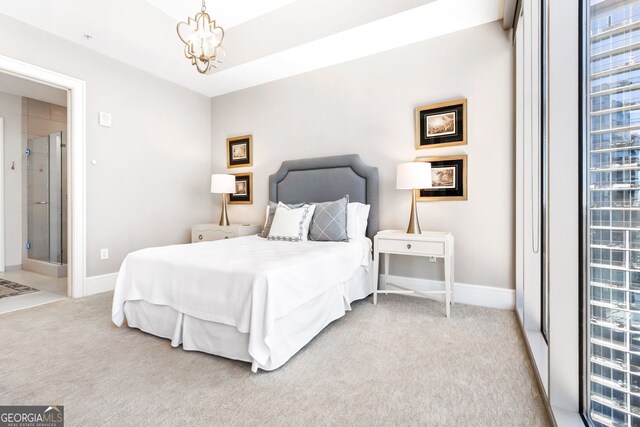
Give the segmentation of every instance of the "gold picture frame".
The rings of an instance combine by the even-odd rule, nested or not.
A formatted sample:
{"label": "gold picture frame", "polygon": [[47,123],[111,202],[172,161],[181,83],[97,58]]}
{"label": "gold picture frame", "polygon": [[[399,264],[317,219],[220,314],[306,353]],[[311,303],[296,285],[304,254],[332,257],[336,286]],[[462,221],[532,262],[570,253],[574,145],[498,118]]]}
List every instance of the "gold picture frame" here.
{"label": "gold picture frame", "polygon": [[467,155],[453,155],[449,156],[421,157],[415,160],[431,163],[432,182],[435,184],[432,188],[416,190],[416,201],[462,201],[467,200],[468,189],[467,188]]}
{"label": "gold picture frame", "polygon": [[467,98],[415,107],[415,143],[416,149],[423,149],[447,147],[467,144]]}
{"label": "gold picture frame", "polygon": [[253,166],[253,158],[252,135],[245,135],[226,139],[226,150],[227,168],[232,168],[249,167]]}
{"label": "gold picture frame", "polygon": [[[236,178],[236,193],[230,194],[228,196],[228,204],[253,204],[253,186],[252,173],[242,173],[234,174]],[[242,186],[244,182],[244,188]]]}

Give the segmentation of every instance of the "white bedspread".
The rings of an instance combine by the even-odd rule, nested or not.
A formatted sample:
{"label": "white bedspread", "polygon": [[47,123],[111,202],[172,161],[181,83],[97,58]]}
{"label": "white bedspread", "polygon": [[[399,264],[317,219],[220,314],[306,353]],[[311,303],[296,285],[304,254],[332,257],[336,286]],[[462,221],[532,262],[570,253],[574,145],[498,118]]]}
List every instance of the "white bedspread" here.
{"label": "white bedspread", "polygon": [[371,243],[369,239],[360,239],[347,242],[297,242],[271,241],[253,235],[234,239],[145,249],[129,254],[123,262],[117,280],[112,310],[112,321],[120,327],[124,320],[124,305],[126,301],[141,300],[154,304],[169,306],[182,313],[204,320],[217,322],[236,327],[241,332],[250,334],[248,353],[259,363],[265,366],[270,354],[270,336],[275,320],[286,315],[299,306],[311,300],[337,284],[346,281],[353,276],[357,268],[369,265]]}

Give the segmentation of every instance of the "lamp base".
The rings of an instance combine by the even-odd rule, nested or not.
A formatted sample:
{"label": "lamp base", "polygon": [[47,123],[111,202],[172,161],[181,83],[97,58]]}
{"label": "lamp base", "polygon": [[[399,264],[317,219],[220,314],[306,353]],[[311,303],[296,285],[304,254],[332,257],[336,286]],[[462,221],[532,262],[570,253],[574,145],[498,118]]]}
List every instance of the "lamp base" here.
{"label": "lamp base", "polygon": [[222,207],[220,219],[219,224],[221,226],[229,226],[230,224],[227,213],[227,204],[226,200],[227,196],[226,194],[222,194]]}
{"label": "lamp base", "polygon": [[412,197],[411,210],[408,228],[407,229],[407,234],[421,234],[421,230],[420,227],[417,213],[416,198],[416,191],[412,189]]}

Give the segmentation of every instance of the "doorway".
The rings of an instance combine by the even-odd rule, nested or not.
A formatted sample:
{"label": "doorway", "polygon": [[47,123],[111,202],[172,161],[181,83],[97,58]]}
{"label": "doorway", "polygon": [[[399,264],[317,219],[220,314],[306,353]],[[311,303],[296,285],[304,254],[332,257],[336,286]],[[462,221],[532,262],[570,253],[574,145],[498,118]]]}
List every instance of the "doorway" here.
{"label": "doorway", "polygon": [[[66,257],[68,268],[66,294],[74,298],[84,296],[84,289],[86,265],[85,260],[85,210],[85,192],[86,92],[85,82],[71,77],[24,62],[0,55],[0,75],[8,75],[62,90],[66,93],[68,115],[66,119],[66,147],[66,151],[67,167],[60,175],[67,177],[61,181],[68,184],[66,201],[61,197],[58,203],[66,203],[67,219],[66,224],[52,223],[51,217],[41,223],[50,231],[41,235],[48,234],[49,246],[49,258],[53,254],[62,260]],[[62,228],[55,246],[62,242],[61,250],[52,250],[51,245],[52,240],[50,230],[58,227]],[[6,248],[0,243],[0,269],[5,270]],[[3,235],[7,232],[7,219],[0,216]],[[0,173],[0,183],[4,184],[4,177]],[[7,159],[3,159],[3,167],[7,166]],[[46,200],[34,200],[34,202],[42,202]]]}
{"label": "doorway", "polygon": [[66,172],[67,91],[0,73],[0,113],[3,117],[2,143],[0,147],[3,156],[2,169],[3,180],[0,190],[2,194],[1,210],[3,214],[2,241],[3,253],[0,274],[0,313],[68,297],[65,229],[67,222],[66,196],[68,186]]}

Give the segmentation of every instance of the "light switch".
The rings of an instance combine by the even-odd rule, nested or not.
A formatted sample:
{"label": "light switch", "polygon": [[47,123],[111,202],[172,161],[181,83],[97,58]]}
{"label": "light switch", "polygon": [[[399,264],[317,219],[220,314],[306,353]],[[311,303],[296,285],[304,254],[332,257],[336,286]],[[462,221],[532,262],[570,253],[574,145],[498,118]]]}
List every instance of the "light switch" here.
{"label": "light switch", "polygon": [[110,113],[106,112],[99,112],[99,125],[105,127],[111,127],[112,123],[112,118]]}
{"label": "light switch", "polygon": [[97,160],[93,159],[95,160],[91,160],[91,165],[97,165],[98,161],[97,163]]}

